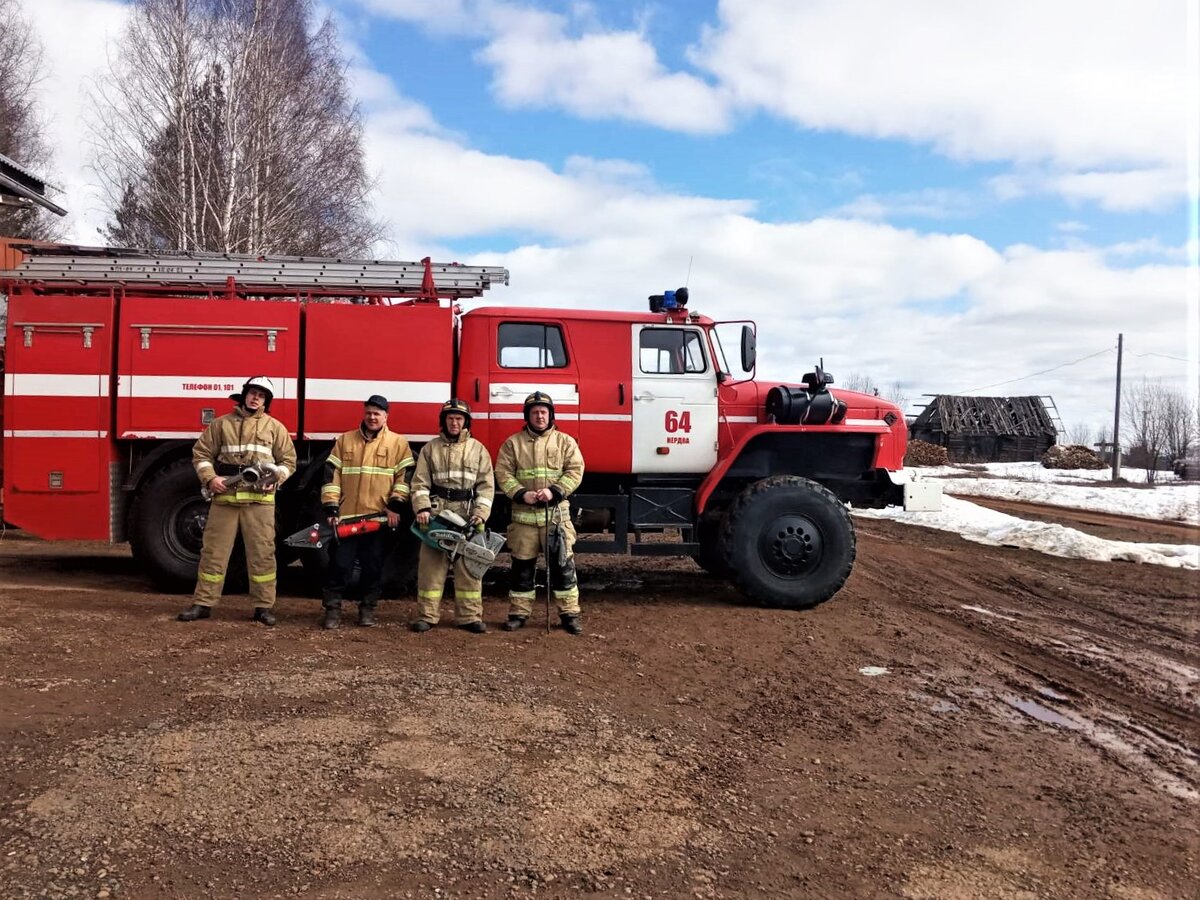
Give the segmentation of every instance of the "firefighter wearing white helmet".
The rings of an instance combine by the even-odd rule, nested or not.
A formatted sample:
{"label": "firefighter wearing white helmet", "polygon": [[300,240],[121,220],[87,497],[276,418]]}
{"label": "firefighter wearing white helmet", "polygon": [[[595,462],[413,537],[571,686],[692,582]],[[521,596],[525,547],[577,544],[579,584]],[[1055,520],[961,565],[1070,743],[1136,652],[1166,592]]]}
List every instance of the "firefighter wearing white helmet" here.
{"label": "firefighter wearing white helmet", "polygon": [[584,473],[584,461],[576,440],[556,429],[554,422],[554,404],[549,394],[537,390],[524,400],[524,428],[504,441],[495,465],[497,484],[512,502],[512,520],[506,536],[512,559],[509,596],[510,608],[506,629],[511,631],[524,627],[536,596],[535,587],[536,560],[540,548],[546,555],[551,588],[563,628],[571,634],[582,634],[577,576],[573,554],[576,533],[570,519],[567,497],[579,487]]}
{"label": "firefighter wearing white helmet", "polygon": [[[181,622],[209,618],[222,593],[229,557],[240,531],[246,553],[254,620],[269,626],[276,622],[272,609],[276,598],[275,519],[275,490],[296,469],[296,451],[284,425],[268,414],[275,388],[267,376],[255,376],[246,381],[240,392],[230,396],[238,404],[232,412],[217,418],[204,431],[193,447],[193,465],[202,486],[212,493],[192,605],[177,616]],[[250,466],[263,473],[252,483],[233,479]]]}
{"label": "firefighter wearing white helmet", "polygon": [[[418,526],[424,528],[438,512],[450,510],[481,529],[490,514],[494,495],[494,478],[492,462],[485,446],[470,435],[471,414],[468,404],[458,399],[451,399],[442,406],[439,416],[439,434],[424,445],[418,457],[412,484],[412,505]],[[441,604],[449,563],[446,553],[421,543],[418,573],[418,619],[411,624],[412,631],[426,632],[439,623]],[[467,571],[464,558],[460,556],[454,563],[455,625],[473,633],[482,634],[487,630],[483,621],[482,580]]]}

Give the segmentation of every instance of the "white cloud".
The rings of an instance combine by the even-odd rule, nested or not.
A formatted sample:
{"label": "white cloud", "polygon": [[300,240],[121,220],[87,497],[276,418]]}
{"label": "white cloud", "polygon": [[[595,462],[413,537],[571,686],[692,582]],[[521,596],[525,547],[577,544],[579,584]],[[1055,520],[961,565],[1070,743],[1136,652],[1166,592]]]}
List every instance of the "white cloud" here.
{"label": "white cloud", "polygon": [[967,159],[1049,160],[1073,168],[1152,163],[1183,165],[1187,44],[1183,36],[1187,0],[1150,0],[1136,5],[1112,0],[1010,0],[1004,3],[948,3],[938,0],[832,2],[828,0],[721,0],[718,25],[708,30],[691,60],[714,74],[743,104],[760,107],[811,128],[839,130],[864,136],[930,142],[947,155]]}
{"label": "white cloud", "polygon": [[87,93],[91,81],[101,76],[107,61],[107,41],[119,32],[126,19],[127,9],[117,0],[24,0],[23,8],[33,25],[45,49],[46,77],[39,87],[42,103],[48,119],[50,141],[55,153],[56,182],[64,189],[57,201],[69,210],[68,224],[74,241],[87,244],[101,243],[96,229],[106,221],[95,177],[87,168],[91,149],[84,122],[87,109]]}
{"label": "white cloud", "polygon": [[1073,203],[1096,202],[1104,209],[1120,212],[1164,210],[1178,201],[1186,192],[1186,178],[1183,168],[1157,167],[1111,171],[1052,172],[1027,169],[994,177],[990,182],[993,191],[999,199],[1010,200],[1034,194],[1054,193]]}
{"label": "white cloud", "polygon": [[946,219],[977,215],[981,209],[978,199],[967,191],[951,189],[925,189],[920,191],[899,192],[891,194],[863,194],[838,209],[838,214],[855,218],[879,220],[903,216],[910,216],[934,219]]}
{"label": "white cloud", "polygon": [[693,133],[724,132],[729,126],[729,108],[719,91],[692,74],[666,71],[646,36],[634,31],[594,31],[574,38],[567,33],[568,19],[558,15],[525,13],[508,19],[479,57],[495,68],[494,92],[505,105],[560,108],[587,119],[619,118],[642,122],[670,130]]}

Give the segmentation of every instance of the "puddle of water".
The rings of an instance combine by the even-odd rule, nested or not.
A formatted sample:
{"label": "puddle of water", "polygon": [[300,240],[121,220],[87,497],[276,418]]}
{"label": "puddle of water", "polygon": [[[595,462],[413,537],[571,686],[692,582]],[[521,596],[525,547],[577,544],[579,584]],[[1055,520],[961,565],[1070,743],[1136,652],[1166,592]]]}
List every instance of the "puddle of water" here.
{"label": "puddle of water", "polygon": [[962,604],[961,608],[967,610],[976,612],[988,616],[1012,622],[1018,621],[1015,617],[1005,615],[983,607],[974,605]]}
{"label": "puddle of water", "polygon": [[884,675],[890,672],[889,668],[878,666],[865,666],[858,670],[859,674],[872,677]]}
{"label": "puddle of water", "polygon": [[[1086,717],[1074,712],[1060,712],[1036,701],[1013,694],[999,694],[999,698],[1005,705],[1041,723],[1079,733],[1089,742],[1134,764],[1156,788],[1178,798],[1195,802],[1200,799],[1200,792],[1193,787],[1195,774],[1200,767],[1195,753],[1188,748],[1154,734],[1133,722],[1110,713],[1103,714],[1107,724]],[[1182,777],[1158,762],[1168,757],[1187,774]],[[1042,687],[1038,692],[1049,699],[1061,699],[1062,695]]]}
{"label": "puddle of water", "polygon": [[1011,694],[1004,694],[1000,696],[1004,703],[1024,714],[1042,723],[1078,730],[1082,727],[1080,723],[1049,708],[1033,700],[1024,698]]}

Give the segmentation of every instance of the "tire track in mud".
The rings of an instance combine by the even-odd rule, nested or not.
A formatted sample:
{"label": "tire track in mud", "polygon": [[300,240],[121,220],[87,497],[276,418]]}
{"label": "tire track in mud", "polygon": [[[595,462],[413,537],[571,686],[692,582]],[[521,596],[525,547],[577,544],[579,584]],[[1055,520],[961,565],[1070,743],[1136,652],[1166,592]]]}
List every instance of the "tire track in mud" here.
{"label": "tire track in mud", "polygon": [[[1016,550],[1011,559],[996,558],[1001,551],[969,545],[959,554],[934,546],[914,555],[913,548],[890,538],[886,525],[877,542],[875,528],[859,529],[865,546],[856,578],[873,586],[872,599],[901,605],[970,645],[996,657],[991,693],[973,688],[971,697],[954,696],[954,703],[966,702],[1013,721],[1032,719],[1057,730],[1078,733],[1092,746],[1167,793],[1189,802],[1200,797],[1200,729],[1196,717],[1200,659],[1184,645],[1174,651],[1175,663],[1163,655],[1162,637],[1178,639],[1176,628],[1157,629],[1159,640],[1140,632],[1140,622],[1088,622],[1084,616],[1109,616],[1110,611],[1072,599],[1077,574],[1049,566],[1043,583],[1020,570],[1028,555]],[[916,545],[956,539],[925,533],[912,539]],[[1134,593],[1126,595],[1143,604],[1155,599]],[[945,559],[947,566],[929,567],[929,558]],[[994,575],[981,562],[1004,568]],[[1055,579],[1066,582],[1067,588],[1055,590]]]}
{"label": "tire track in mud", "polygon": [[[1090,623],[1081,616],[1111,614],[1106,611],[1072,599],[1069,591],[1053,596],[1044,591],[1014,595],[1004,589],[1026,580],[1018,570],[1013,578],[991,578],[964,558],[983,552],[993,557],[1006,551],[979,548],[964,543],[965,554],[948,554],[952,564],[938,569],[934,578],[928,568],[914,568],[907,547],[896,553],[864,553],[872,562],[860,566],[857,576],[885,588],[887,599],[902,599],[907,607],[923,610],[936,616],[939,622],[954,622],[961,636],[969,636],[972,643],[990,640],[1002,641],[1007,647],[1033,653],[1038,665],[1055,664],[1061,678],[1069,675],[1086,681],[1113,701],[1132,706],[1145,704],[1187,731],[1196,731],[1196,704],[1182,701],[1165,678],[1160,686],[1145,683],[1155,676],[1136,661],[1139,653],[1163,654],[1162,643],[1144,635],[1120,633],[1131,625],[1142,629],[1141,622]],[[1181,664],[1200,677],[1200,655],[1183,640],[1176,652]],[[975,614],[962,607],[980,606],[999,615]],[[1178,637],[1178,629],[1158,629],[1163,636]],[[870,529],[859,529],[865,539],[875,538]],[[1075,617],[1060,610],[1064,603],[1076,613]],[[887,569],[886,577],[874,573],[877,566]],[[1131,671],[1141,674],[1145,680],[1130,679]],[[906,586],[900,594],[895,591],[898,583]],[[1000,560],[1006,567],[1015,564]],[[1089,651],[1089,645],[1101,652]]]}

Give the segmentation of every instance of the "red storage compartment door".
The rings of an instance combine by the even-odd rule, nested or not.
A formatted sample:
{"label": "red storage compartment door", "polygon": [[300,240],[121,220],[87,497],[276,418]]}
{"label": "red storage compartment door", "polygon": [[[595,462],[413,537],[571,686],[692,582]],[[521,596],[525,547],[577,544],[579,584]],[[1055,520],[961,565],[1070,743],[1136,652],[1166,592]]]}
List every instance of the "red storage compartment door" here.
{"label": "red storage compartment door", "polygon": [[44,538],[109,539],[112,533],[110,518],[110,467],[114,460],[111,439],[111,350],[113,338],[113,302],[111,298],[13,295],[9,302],[4,407],[5,519]]}
{"label": "red storage compartment door", "polygon": [[263,374],[273,380],[275,392],[270,412],[295,435],[298,423],[297,384],[299,360],[300,303],[285,301],[127,297],[121,303],[117,396],[117,436],[123,438],[196,438],[209,421],[234,409],[229,397],[250,377]]}
{"label": "red storage compartment door", "polygon": [[437,432],[440,407],[450,396],[454,353],[451,309],[430,302],[387,306],[339,304],[309,304],[307,309],[304,386],[304,437],[311,439],[332,439],[361,423],[364,400],[378,393],[390,401],[388,428],[418,442],[430,439]]}

